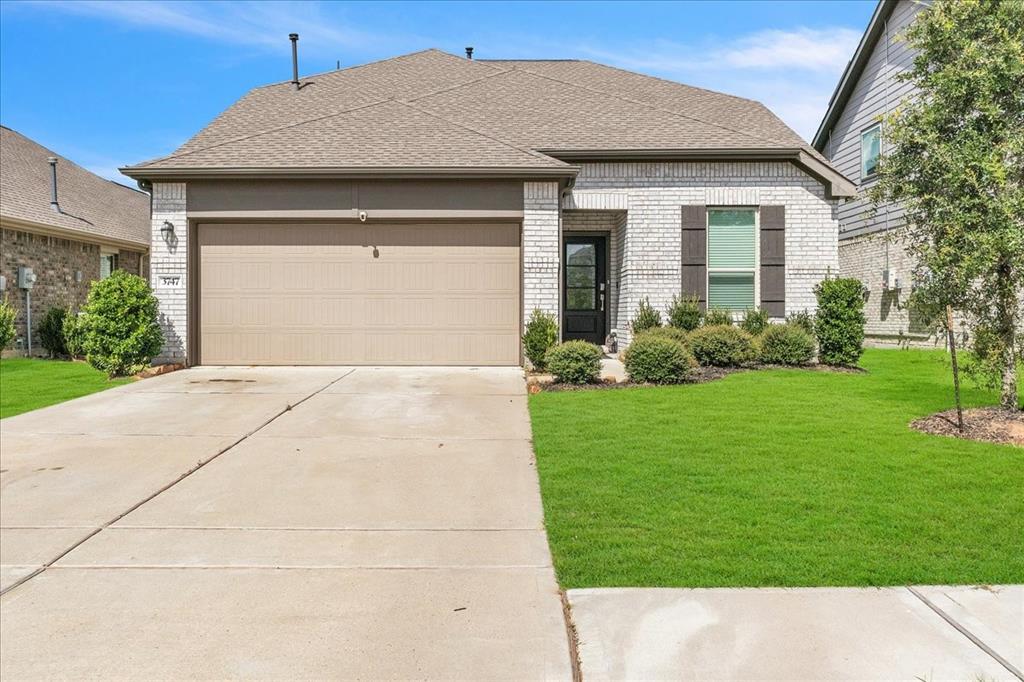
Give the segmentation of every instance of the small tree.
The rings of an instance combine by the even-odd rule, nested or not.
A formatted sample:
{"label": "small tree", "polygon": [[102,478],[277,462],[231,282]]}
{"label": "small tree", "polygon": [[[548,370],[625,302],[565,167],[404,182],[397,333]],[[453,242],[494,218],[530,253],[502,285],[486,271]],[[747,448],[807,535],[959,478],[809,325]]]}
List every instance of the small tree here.
{"label": "small tree", "polygon": [[1024,3],[1016,1],[944,0],[921,12],[904,37],[917,54],[912,66],[899,78],[915,85],[919,93],[883,121],[888,149],[880,161],[879,180],[869,195],[875,203],[901,202],[907,225],[896,234],[916,261],[915,284],[940,312],[948,306],[967,314],[976,328],[983,328],[995,337],[989,349],[996,354],[1001,380],[1001,405],[1007,408],[1017,408],[1016,350],[1020,343],[1024,281],[1024,32]]}
{"label": "small tree", "polygon": [[83,345],[87,360],[93,366],[111,376],[134,374],[144,369],[159,352],[163,342],[163,335],[157,322],[158,304],[144,279],[117,269],[107,278],[92,284],[81,320],[84,336]]}
{"label": "small tree", "polygon": [[690,331],[697,329],[700,325],[704,314],[697,296],[682,298],[677,295],[672,300],[667,312],[668,320],[670,326],[681,330]]}

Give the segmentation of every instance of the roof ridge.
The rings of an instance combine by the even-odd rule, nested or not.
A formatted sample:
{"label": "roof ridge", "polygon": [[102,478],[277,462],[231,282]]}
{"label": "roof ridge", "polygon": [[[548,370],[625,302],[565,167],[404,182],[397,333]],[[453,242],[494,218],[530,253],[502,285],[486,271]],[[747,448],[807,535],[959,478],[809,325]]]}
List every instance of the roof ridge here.
{"label": "roof ridge", "polygon": [[656,105],[602,90],[564,80],[523,68],[510,69],[504,73],[520,70],[535,76],[555,82],[611,97],[683,118],[720,128],[752,139],[783,144],[781,140],[764,137],[709,121],[690,115],[663,108]]}
{"label": "roof ridge", "polygon": [[[300,76],[300,82],[304,80],[333,74],[341,72],[351,72],[362,68],[393,61],[409,58],[418,55],[429,53],[438,53],[458,60],[462,60],[462,58],[435,47],[431,47],[400,55],[393,56],[358,64]],[[289,85],[293,82],[289,79],[266,84],[253,87],[251,90],[260,90],[273,87],[278,87],[282,85]],[[487,60],[471,60],[481,62]]]}
{"label": "roof ridge", "polygon": [[433,112],[428,111],[416,106],[412,102],[395,99],[395,102],[421,113],[442,121],[454,126],[462,128],[483,137],[531,156],[559,164],[569,166],[565,162],[535,150],[518,146],[512,143],[494,136],[493,134],[484,132],[462,123],[448,119]]}

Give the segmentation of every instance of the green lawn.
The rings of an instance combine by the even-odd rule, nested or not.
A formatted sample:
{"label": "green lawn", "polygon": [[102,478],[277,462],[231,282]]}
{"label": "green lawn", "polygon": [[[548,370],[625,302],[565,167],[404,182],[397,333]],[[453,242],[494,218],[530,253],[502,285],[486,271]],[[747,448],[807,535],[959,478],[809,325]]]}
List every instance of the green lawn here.
{"label": "green lawn", "polygon": [[[951,380],[942,352],[868,349],[861,362],[866,374],[784,370],[738,373],[708,384],[579,392],[545,392],[529,398],[548,533],[560,582],[566,588],[605,586],[772,586],[1024,583],[1024,449],[971,442],[919,433],[907,428],[911,419],[951,407]],[[995,404],[996,396],[965,384],[966,404]]]}
{"label": "green lawn", "polygon": [[4,418],[103,390],[129,382],[127,378],[108,380],[105,374],[94,369],[87,364],[80,362],[18,358],[0,359],[0,418]]}

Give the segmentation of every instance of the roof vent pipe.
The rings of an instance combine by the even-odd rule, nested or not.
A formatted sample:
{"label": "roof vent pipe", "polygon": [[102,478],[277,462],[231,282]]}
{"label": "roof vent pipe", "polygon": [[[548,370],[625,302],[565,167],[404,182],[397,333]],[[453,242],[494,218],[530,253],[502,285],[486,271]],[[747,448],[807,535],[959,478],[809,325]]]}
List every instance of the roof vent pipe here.
{"label": "roof vent pipe", "polygon": [[291,82],[295,89],[298,90],[300,85],[299,81],[298,70],[297,43],[299,37],[297,33],[292,33],[288,35],[291,42],[292,52],[292,65],[293,77]]}
{"label": "roof vent pipe", "polygon": [[468,46],[465,48],[465,52],[467,59],[472,60],[473,56],[474,49],[472,46]]}
{"label": "roof vent pipe", "polygon": [[59,213],[61,210],[58,203],[57,184],[57,165],[58,159],[52,156],[47,159],[50,166],[51,174],[51,196],[50,205],[53,210]]}

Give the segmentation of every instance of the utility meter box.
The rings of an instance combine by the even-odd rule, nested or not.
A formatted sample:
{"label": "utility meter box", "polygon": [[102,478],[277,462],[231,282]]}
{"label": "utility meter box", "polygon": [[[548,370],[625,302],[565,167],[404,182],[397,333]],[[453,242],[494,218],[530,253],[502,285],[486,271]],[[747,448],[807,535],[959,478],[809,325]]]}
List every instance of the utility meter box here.
{"label": "utility meter box", "polygon": [[31,267],[19,266],[17,278],[18,280],[18,287],[21,289],[32,289],[36,280],[36,275]]}

